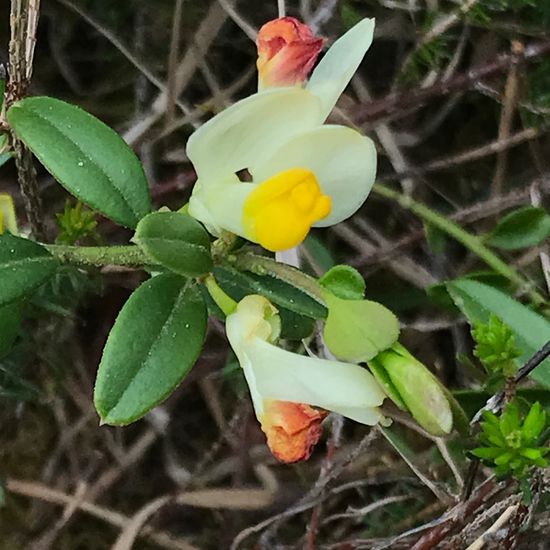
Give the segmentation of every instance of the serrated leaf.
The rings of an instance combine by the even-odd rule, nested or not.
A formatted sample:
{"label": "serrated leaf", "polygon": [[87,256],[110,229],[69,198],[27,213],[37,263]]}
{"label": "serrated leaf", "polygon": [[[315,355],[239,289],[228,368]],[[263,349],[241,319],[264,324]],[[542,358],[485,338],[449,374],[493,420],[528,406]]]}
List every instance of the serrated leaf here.
{"label": "serrated leaf", "polygon": [[54,274],[58,264],[51,254],[42,246],[32,241],[7,234],[0,235],[0,306],[10,303],[32,292],[46,281]]}
{"label": "serrated leaf", "polygon": [[213,265],[210,250],[210,240],[207,233],[200,223],[186,214],[174,212],[154,212],[146,216],[138,223],[135,234],[132,240],[145,252],[150,259],[159,263],[168,269],[184,276],[193,277],[204,275],[210,271]]}
{"label": "serrated leaf", "polygon": [[325,343],[331,352],[339,359],[352,362],[357,362],[370,360],[380,352],[388,348],[397,340],[399,333],[399,322],[393,313],[382,305],[376,302],[365,300],[346,300],[336,297],[328,291],[325,296],[329,311],[323,332]]}
{"label": "serrated leaf", "polygon": [[201,351],[205,336],[207,316],[205,304],[197,288],[181,277],[173,274],[163,274],[152,278],[141,285],[130,297],[119,314],[108,338],[98,372],[94,396],[95,405],[104,423],[116,425],[123,425],[137,420],[168,396],[191,369]]}
{"label": "serrated leaf", "polygon": [[47,97],[30,97],[14,103],[7,112],[8,123],[19,139],[24,142],[49,172],[72,194],[83,202],[120,224],[134,228],[140,219],[151,211],[151,201],[143,167],[132,150],[116,132],[99,120],[80,108],[59,100]]}
{"label": "serrated leaf", "polygon": [[[466,317],[471,324],[480,323],[487,323],[491,314],[495,315],[513,331],[516,345],[522,352],[519,362],[524,363],[550,340],[550,322],[543,317],[504,293],[490,286],[474,281],[466,279],[458,279],[447,284],[448,289],[455,303]],[[546,359],[528,376],[546,387],[550,387],[550,359]]]}
{"label": "serrated leaf", "polygon": [[525,206],[514,211],[503,217],[496,225],[486,239],[487,244],[501,249],[512,250],[524,248],[537,245],[543,242],[550,234],[550,217],[543,208],[529,206]]}
{"label": "serrated leaf", "polygon": [[319,284],[337,297],[346,300],[361,300],[364,296],[366,286],[363,278],[359,272],[351,266],[345,265],[337,265],[332,268],[323,275],[319,280]]}

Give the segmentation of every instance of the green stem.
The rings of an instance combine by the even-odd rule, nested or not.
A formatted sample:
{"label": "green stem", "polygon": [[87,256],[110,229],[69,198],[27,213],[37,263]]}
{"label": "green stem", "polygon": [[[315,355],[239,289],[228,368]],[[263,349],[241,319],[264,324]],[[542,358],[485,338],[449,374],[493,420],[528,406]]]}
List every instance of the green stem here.
{"label": "green stem", "polygon": [[81,266],[95,266],[99,267],[107,265],[113,265],[139,267],[156,264],[144,254],[140,248],[134,245],[122,246],[108,246],[92,247],[61,245],[42,245],[55,257],[61,262]]}
{"label": "green stem", "polygon": [[459,242],[475,254],[496,272],[505,277],[516,287],[521,291],[526,291],[531,301],[538,306],[546,303],[546,299],[537,290],[533,289],[533,284],[502,260],[492,251],[484,245],[482,240],[477,236],[467,232],[457,224],[424,205],[407,196],[393,190],[384,185],[376,184],[373,188],[374,192],[397,203],[403,208],[408,209],[423,220],[444,232]]}

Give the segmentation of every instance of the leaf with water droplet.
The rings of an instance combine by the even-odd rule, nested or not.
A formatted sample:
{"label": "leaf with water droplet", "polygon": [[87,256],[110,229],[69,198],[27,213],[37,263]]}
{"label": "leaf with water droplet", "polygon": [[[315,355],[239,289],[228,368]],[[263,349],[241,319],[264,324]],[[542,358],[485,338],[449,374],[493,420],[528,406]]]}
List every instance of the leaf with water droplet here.
{"label": "leaf with water droplet", "polygon": [[123,425],[137,420],[168,396],[188,373],[195,362],[202,348],[206,330],[207,317],[205,304],[199,291],[193,283],[177,275],[168,273],[156,276],[143,283],[130,297],[120,312],[108,338],[98,372],[95,388],[94,402],[104,424]]}
{"label": "leaf with water droplet", "polygon": [[140,219],[151,211],[151,201],[148,186],[142,166],[135,154],[118,134],[98,119],[78,107],[59,100],[47,97],[29,97],[16,102],[8,109],[7,116],[10,126],[18,138],[28,146],[38,159],[60,184],[84,203],[120,224],[134,228]]}

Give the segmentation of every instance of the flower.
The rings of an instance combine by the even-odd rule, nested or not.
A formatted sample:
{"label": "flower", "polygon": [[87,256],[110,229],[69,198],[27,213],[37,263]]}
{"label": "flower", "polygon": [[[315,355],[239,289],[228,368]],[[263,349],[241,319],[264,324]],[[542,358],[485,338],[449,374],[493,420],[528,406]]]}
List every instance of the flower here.
{"label": "flower", "polygon": [[267,438],[268,444],[274,455],[287,463],[308,458],[321,433],[320,425],[325,413],[312,407],[331,410],[364,424],[374,425],[384,418],[378,408],[384,398],[384,394],[373,376],[365,369],[357,365],[304,356],[284,350],[273,344],[280,332],[280,319],[274,306],[264,297],[257,295],[249,295],[240,301],[235,311],[226,317],[226,331],[228,339],[243,369],[250,391],[255,413]]}
{"label": "flower", "polygon": [[[315,69],[306,87],[273,88],[261,91],[236,103],[207,122],[190,137],[187,146],[187,154],[194,166],[198,176],[189,204],[189,214],[205,224],[213,234],[218,235],[224,230],[237,234],[272,251],[287,250],[302,242],[312,226],[324,227],[338,223],[352,215],[364,202],[374,182],[376,167],[376,150],[371,140],[353,129],[337,125],[322,125],[354,73],[371,43],[374,23],[366,18],[336,41]],[[252,181],[240,181],[238,174],[246,169]]]}
{"label": "flower", "polygon": [[18,232],[16,217],[15,213],[15,209],[12,197],[8,194],[4,193],[0,193],[0,235],[6,230],[13,234],[17,234]]}
{"label": "flower", "polygon": [[291,86],[304,83],[312,69],[315,62],[324,44],[324,39],[313,35],[308,26],[291,17],[284,17],[270,21],[263,25],[259,31],[257,38],[258,57],[257,64],[259,80],[258,89],[281,86]]}

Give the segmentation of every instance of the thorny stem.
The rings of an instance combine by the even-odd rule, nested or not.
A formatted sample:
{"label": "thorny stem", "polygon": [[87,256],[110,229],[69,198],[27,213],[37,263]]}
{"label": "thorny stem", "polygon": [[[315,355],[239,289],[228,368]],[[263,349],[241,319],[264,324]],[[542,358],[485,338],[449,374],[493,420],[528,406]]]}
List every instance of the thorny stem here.
{"label": "thorny stem", "polygon": [[372,190],[378,194],[397,203],[403,208],[410,210],[424,221],[439,229],[453,238],[475,254],[496,272],[505,277],[521,291],[526,292],[533,304],[539,306],[547,302],[545,298],[536,290],[532,288],[532,284],[485,246],[480,238],[466,231],[456,223],[432,210],[423,204],[415,201],[409,197],[380,184],[376,184]]}

